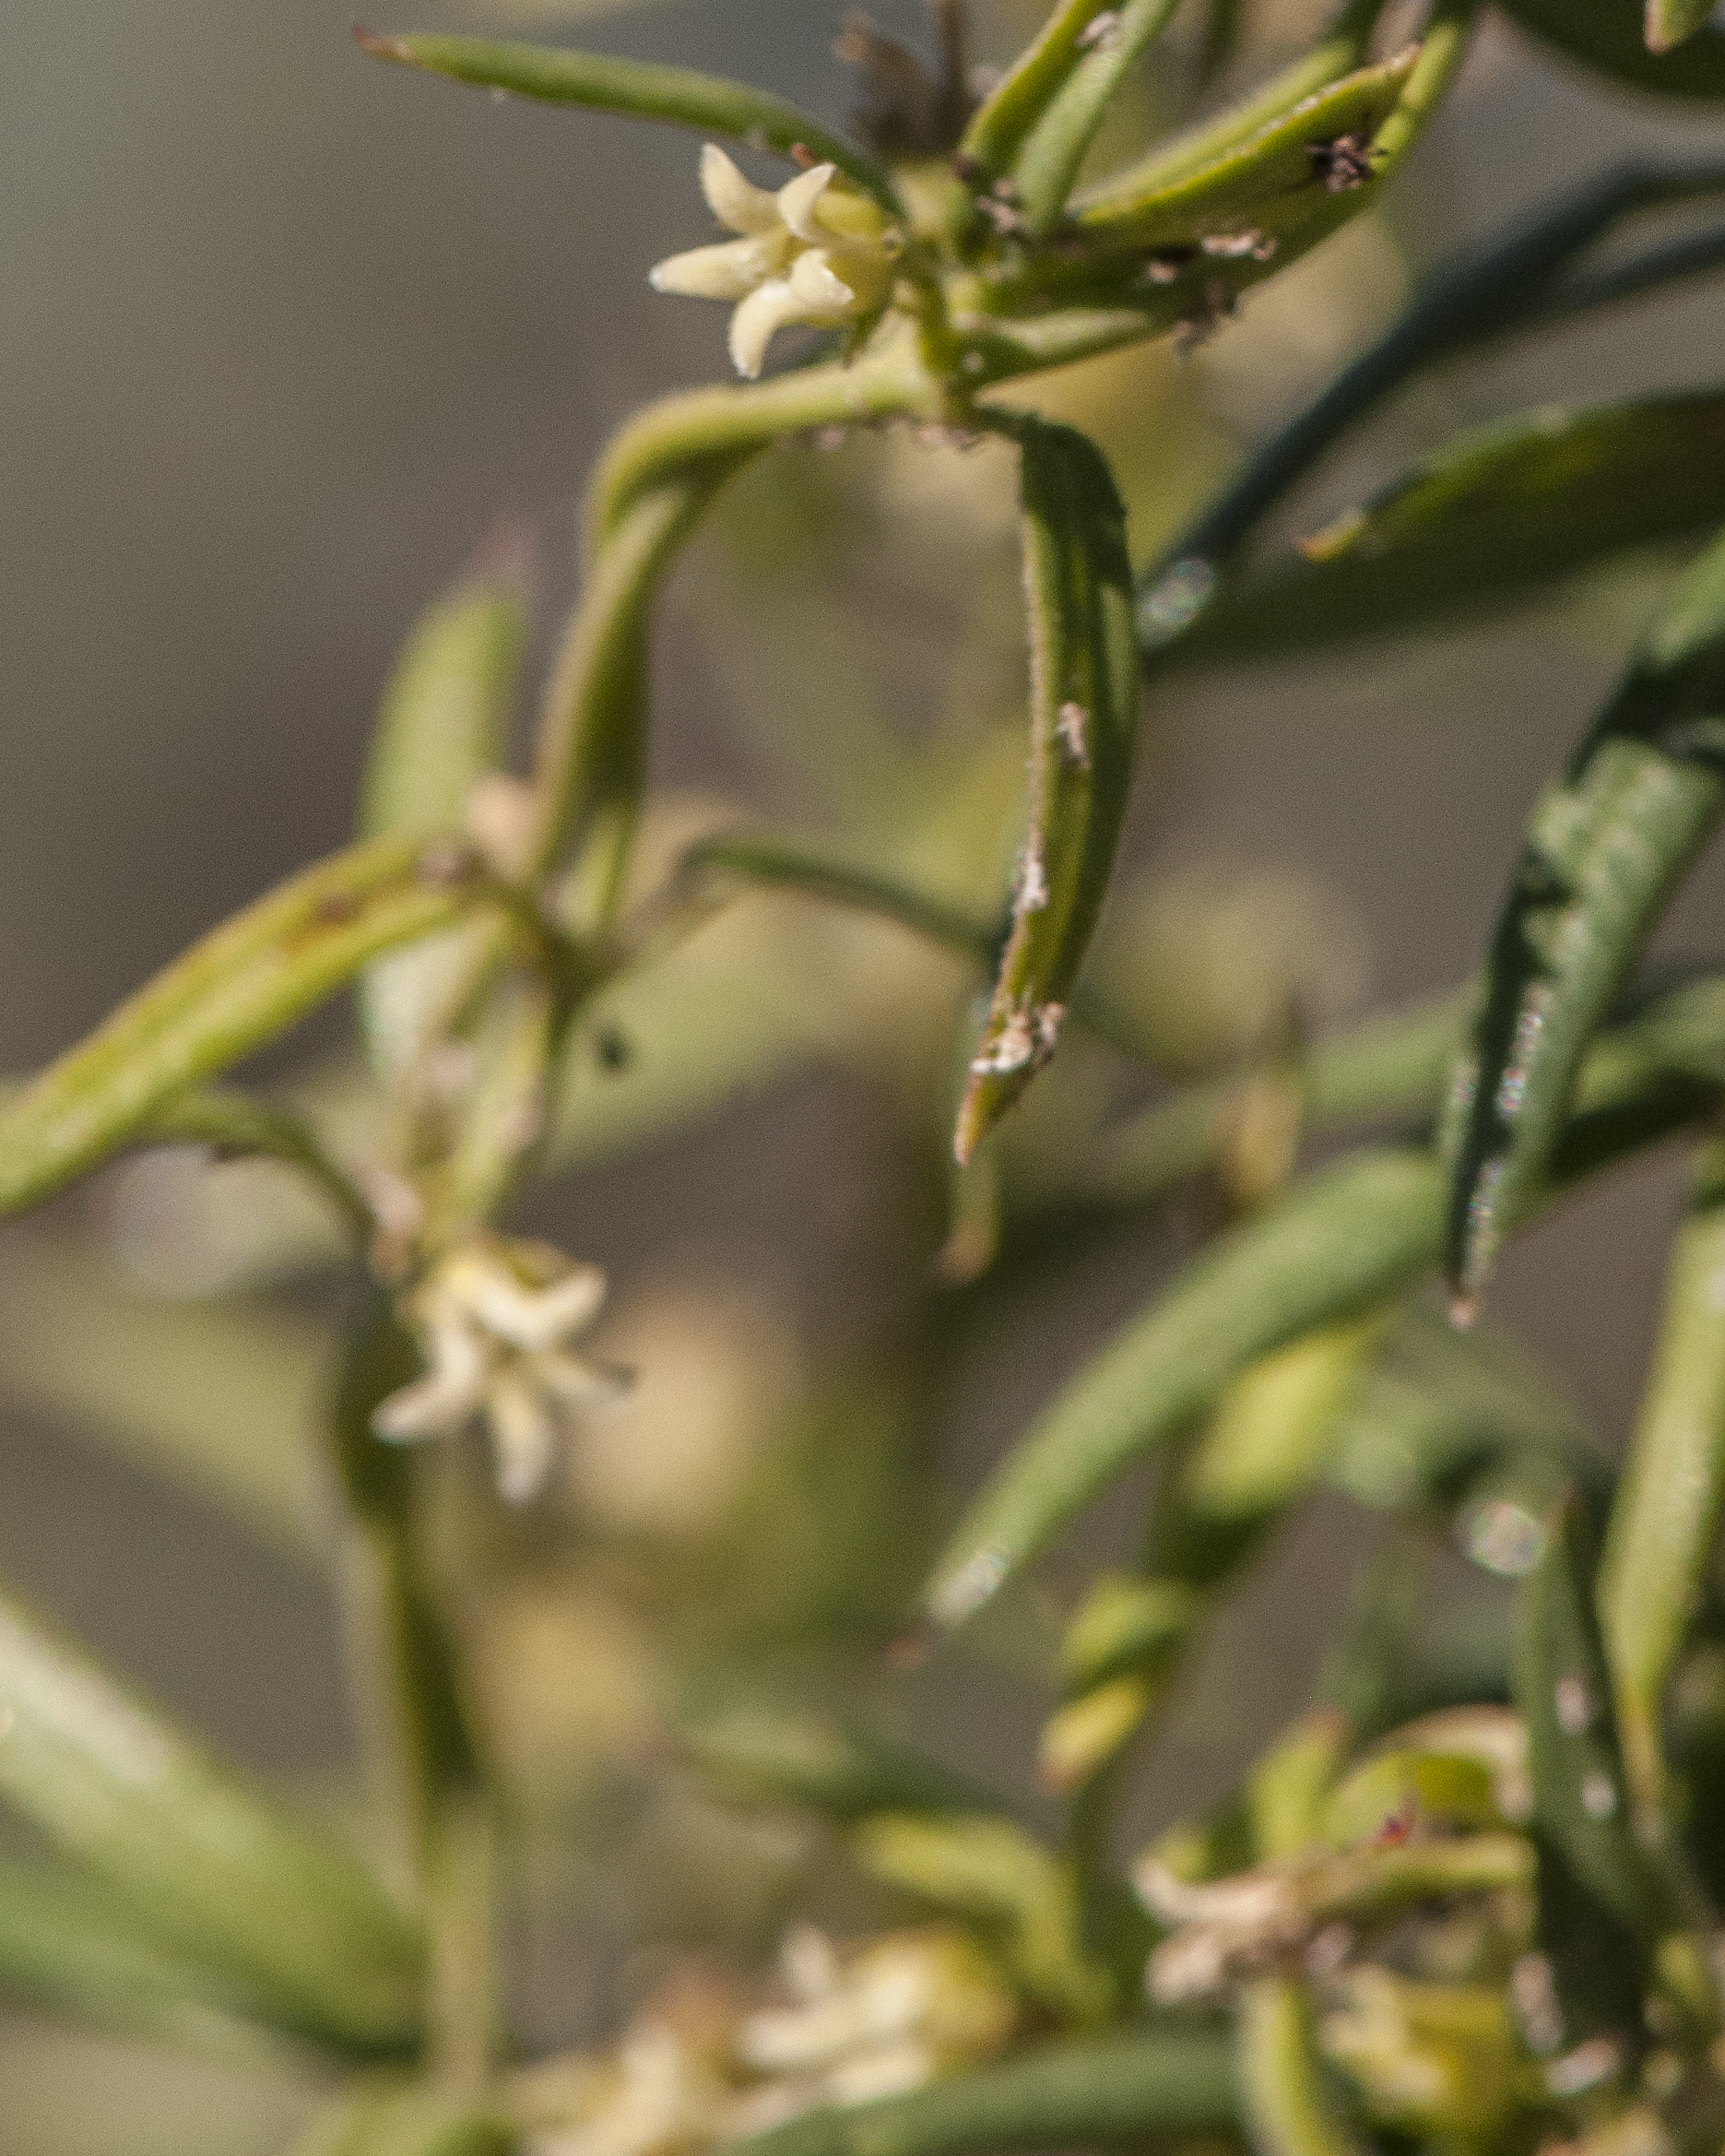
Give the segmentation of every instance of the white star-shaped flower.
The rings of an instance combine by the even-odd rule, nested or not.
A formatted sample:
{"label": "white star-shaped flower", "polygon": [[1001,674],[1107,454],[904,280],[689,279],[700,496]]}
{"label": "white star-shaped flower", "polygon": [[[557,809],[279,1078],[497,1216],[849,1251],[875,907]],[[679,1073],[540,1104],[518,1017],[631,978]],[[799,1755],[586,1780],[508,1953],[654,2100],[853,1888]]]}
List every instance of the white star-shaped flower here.
{"label": "white star-shaped flower", "polygon": [[481,1413],[492,1436],[499,1491],[509,1502],[524,1502],[540,1490],[552,1462],[560,1420],[567,1412],[614,1399],[628,1385],[626,1377],[572,1352],[569,1343],[590,1324],[606,1297],[607,1278],[597,1265],[573,1263],[548,1245],[486,1238],[464,1244],[445,1256],[405,1300],[400,1314],[420,1346],[427,1374],[385,1398],[372,1418],[377,1435],[396,1442],[456,1434]]}
{"label": "white star-shaped flower", "polygon": [[728,349],[738,374],[757,379],[774,334],[792,323],[829,328],[865,320],[881,309],[892,289],[895,241],[877,204],[838,179],[833,163],[815,165],[774,193],[752,185],[723,150],[711,143],[703,149],[701,188],[717,220],[739,237],[671,256],[651,270],[649,282],[659,291],[733,302]]}

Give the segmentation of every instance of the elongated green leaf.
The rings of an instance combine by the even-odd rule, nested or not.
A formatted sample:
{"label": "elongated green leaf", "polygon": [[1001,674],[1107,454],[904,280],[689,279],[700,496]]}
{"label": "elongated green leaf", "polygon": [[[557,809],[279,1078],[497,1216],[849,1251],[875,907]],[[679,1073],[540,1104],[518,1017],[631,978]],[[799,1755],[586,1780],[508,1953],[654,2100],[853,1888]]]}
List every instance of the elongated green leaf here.
{"label": "elongated green leaf", "polygon": [[0,1110],[0,1209],[12,1210],[42,1198],[133,1137],[178,1093],[223,1069],[276,1037],[384,950],[453,925],[479,903],[477,872],[464,856],[403,835],[375,840],[330,857],[289,881],[207,936]]}
{"label": "elongated green leaf", "polygon": [[1288,1978],[1259,1978],[1244,1987],[1237,2015],[1237,2068],[1248,2133],[1257,2156],[1350,2156],[1360,2146],[1340,2117],[1325,2088],[1311,2024],[1311,2010],[1301,1984]]}
{"label": "elongated green leaf", "polygon": [[692,875],[710,870],[725,871],[755,883],[796,889],[878,914],[987,965],[996,961],[999,940],[998,922],[913,886],[891,873],[820,844],[740,832],[701,840],[682,855],[679,874]]}
{"label": "elongated green leaf", "polygon": [[969,1780],[918,1751],[891,1743],[858,1724],[817,1712],[750,1702],[708,1714],[684,1716],[679,1728],[683,1742],[704,1773],[750,1800],[798,1804],[839,1818],[859,1818],[877,1812],[979,1811],[995,1800]]}
{"label": "elongated green leaf", "polygon": [[1021,433],[1022,526],[1031,640],[1031,796],[1012,926],[958,1116],[953,1152],[963,1163],[1050,1056],[1105,895],[1128,790],[1140,691],[1123,511],[1105,462],[1092,443],[1070,430],[1032,421]]}
{"label": "elongated green leaf", "polygon": [[1005,174],[1021,143],[1058,91],[1085,50],[1083,42],[1095,18],[1106,12],[1106,0],[1058,0],[1044,27],[978,107],[968,124],[959,156],[987,174]]}
{"label": "elongated green leaf", "polygon": [[970,2152],[1084,2149],[1231,2127],[1235,2115],[1235,2082],[1227,2038],[1210,2029],[1182,2029],[1078,2043],[1050,2043],[900,2096],[812,2111],[766,2133],[731,2144],[736,2156],[970,2156]]}
{"label": "elongated green leaf", "polygon": [[143,1938],[231,1984],[262,2016],[356,2048],[391,2047],[409,2042],[418,2025],[423,1961],[416,1930],[347,1849],[214,1765],[193,1744],[8,1603],[0,1611],[0,1795],[112,1891]]}
{"label": "elongated green leaf", "polygon": [[[501,759],[529,626],[521,563],[512,552],[497,549],[448,594],[431,605],[413,626],[384,690],[361,788],[359,836],[413,833],[428,839],[463,830],[471,789]],[[361,979],[360,1013],[375,1064],[384,1072],[411,1059],[467,965],[467,938],[454,938],[374,964]]]}
{"label": "elongated green leaf", "polygon": [[[1650,0],[1646,20],[1636,0],[1499,0],[1505,14],[1525,30],[1566,56],[1620,82],[1678,98],[1710,100],[1725,98],[1725,36],[1703,27],[1673,51],[1651,51],[1644,30],[1654,19],[1651,10],[1661,0]],[[1679,0],[1687,14],[1690,0]]]}
{"label": "elongated green leaf", "polygon": [[1637,1811],[1656,1830],[1664,1808],[1665,1776],[1660,1725],[1665,1691],[1694,1613],[1725,1494],[1725,1158],[1716,1145],[1703,1159],[1690,1214],[1678,1236],[1669,1262],[1660,1333],[1609,1525],[1598,1581],[1599,1616],[1610,1665],[1629,1783]]}
{"label": "elongated green leaf", "polygon": [[554,103],[580,106],[674,124],[746,141],[786,156],[798,145],[816,160],[831,161],[889,207],[897,207],[889,177],[866,153],[785,101],[742,83],[683,69],[562,49],[453,35],[384,36],[355,30],[363,49],[382,59],[479,87]]}
{"label": "elongated green leaf", "polygon": [[177,1961],[140,1940],[115,1914],[112,1902],[83,1881],[40,1865],[0,1862],[0,1992],[16,2004],[123,2033],[229,2051],[255,2047],[260,2039],[232,2018],[236,1998],[206,1972]]}
{"label": "elongated green leaf", "polygon": [[[1256,230],[1270,242],[1334,209],[1336,195],[1371,189],[1372,148],[1422,57],[1417,44],[1381,63],[1360,68],[1315,95],[1304,98],[1207,166],[1165,183],[1124,173],[1081,195],[1071,207],[1076,226],[1093,243],[1121,249],[1200,247],[1205,239]],[[1345,184],[1329,153],[1330,145],[1350,142],[1357,154],[1358,172]]]}
{"label": "elongated green leaf", "polygon": [[1182,1581],[1105,1573],[1095,1580],[1069,1624],[1061,1647],[1062,1670],[1069,1688],[1076,1692],[1157,1660],[1187,1637],[1199,1610],[1199,1597]]}
{"label": "elongated green leaf", "polygon": [[1557,1141],[1586,1046],[1635,962],[1672,891],[1725,811],[1725,543],[1719,543],[1684,579],[1645,640],[1625,683],[1530,816],[1513,886],[1494,934],[1472,1041],[1459,1065],[1456,1161],[1448,1209],[1445,1263],[1463,1300],[1476,1297],[1488,1278],[1505,1226],[1543,1172]]}
{"label": "elongated green leaf", "polygon": [[293,2156],[509,2156],[520,2144],[498,2103],[470,2101],[428,2088],[382,2086],[339,2101],[319,2118],[298,2146]]}
{"label": "elongated green leaf", "polygon": [[1416,1278],[1434,1261],[1440,1229],[1442,1171],[1426,1153],[1387,1148],[1357,1155],[1297,1188],[1287,1199],[1202,1253],[1149,1313],[1118,1336],[1050,1405],[960,1526],[931,1582],[928,1603],[939,1621],[956,1624],[982,1604],[1128,1463],[1188,1423],[1246,1365],[1315,1327],[1361,1311]]}
{"label": "elongated green leaf", "polygon": [[1028,230],[1036,236],[1046,233],[1059,218],[1083,160],[1111,104],[1140,56],[1165,26],[1179,0],[1129,0],[1102,19],[1093,16],[1078,41],[1085,48],[1026,136],[1012,162],[1011,172]]}
{"label": "elongated green leaf", "polygon": [[1701,31],[1714,11],[1715,0],[1646,0],[1645,41],[1650,52],[1661,55]]}
{"label": "elongated green leaf", "polygon": [[1526,1724],[1537,1822],[1587,1889],[1632,1932],[1658,1930],[1665,1901],[1648,1870],[1631,1829],[1627,1788],[1617,1735],[1608,1671],[1593,1605],[1593,1555],[1583,1509],[1572,1499],[1550,1521],[1544,1551],[1523,1586],[1515,1664],[1515,1698]]}
{"label": "elongated green leaf", "polygon": [[1117,2003],[1111,1973],[1089,1957],[1082,1938],[1075,1879],[1070,1868],[1015,1824],[993,1815],[950,1816],[893,1813],[873,1815],[854,1831],[852,1847],[866,1871],[940,1910],[954,1912],[998,1931],[1003,1953],[1025,1990],[1068,2022],[1104,2021]]}

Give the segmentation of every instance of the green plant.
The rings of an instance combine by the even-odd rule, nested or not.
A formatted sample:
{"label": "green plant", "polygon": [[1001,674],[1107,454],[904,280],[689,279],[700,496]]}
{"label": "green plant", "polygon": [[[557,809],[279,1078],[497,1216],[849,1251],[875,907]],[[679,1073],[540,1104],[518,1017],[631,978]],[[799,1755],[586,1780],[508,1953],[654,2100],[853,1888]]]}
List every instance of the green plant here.
{"label": "green plant", "polygon": [[[1598,243],[1725,194],[1725,163],[1615,172],[1442,270],[1191,519],[1154,436],[1181,420],[1179,380],[1058,372],[1166,339],[1189,349],[1264,283],[1374,208],[1457,75],[1481,7],[1435,0],[1401,43],[1363,0],[1267,83],[1174,131],[1128,113],[1176,12],[1171,0],[1063,0],[1013,65],[979,90],[961,0],[939,0],[935,70],[860,20],[844,33],[872,101],[855,141],[747,86],[617,59],[454,36],[360,36],[377,57],[500,91],[677,122],[796,168],[770,193],[709,139],[701,186],[727,237],[661,262],[658,290],[726,301],[738,384],[668,397],[622,428],[593,477],[580,595],[548,669],[525,776],[506,754],[529,628],[522,563],[494,548],[415,627],[382,705],[353,845],[257,900],[0,1105],[0,1206],[30,1207],[125,1149],[186,1145],[263,1166],[237,1183],[176,1155],[179,1202],[243,1217],[249,1277],[338,1265],[357,1286],[318,1443],[376,1788],[327,1823],[226,1771],[19,1608],[0,1606],[0,1795],[43,1847],[0,1868],[0,1984],[72,2017],[254,2056],[274,2044],[340,2080],[307,2146],[335,2150],[910,2156],[1138,2140],[1306,2156],[1363,2144],[1698,2151],[1725,2124],[1718,1894],[1725,1885],[1725,1603],[1711,1565],[1725,1460],[1719,1106],[1725,1088],[1725,978],[1635,979],[1665,903],[1725,810],[1725,540],[1675,575],[1616,694],[1534,809],[1478,982],[1435,1004],[1313,1036],[1315,954],[1282,892],[1102,919],[1127,812],[1140,701],[1180,671],[1470,618],[1635,547],[1701,539],[1725,517],[1725,392],[1514,417],[1453,442],[1293,551],[1265,543],[1267,523],[1332,445],[1423,370],[1704,274],[1725,258],[1711,225],[1597,262]],[[709,1353],[710,1302],[636,1316],[641,1392],[691,1357],[701,1385],[611,1441],[631,1380],[599,1341],[604,1274],[519,1230],[535,1186],[603,1157],[646,1150],[813,1062],[843,1072],[894,1164],[863,1179],[899,1276],[881,1313],[810,1367],[746,1309]],[[1118,1805],[1183,1670],[1273,1524],[1328,1487],[1401,1523],[1321,1688],[1226,1799],[1123,1864]],[[1698,1153],[1642,1412],[1621,1475],[1529,1358],[1476,1321],[1502,1240],[1574,1187],[1673,1136]],[[684,1894],[732,1910],[667,1932],[729,1949],[723,1973],[686,1958],[605,2053],[534,2057],[512,2015],[506,1944],[525,1867],[600,1860],[619,1791],[679,1825]],[[269,1403],[306,1349],[243,1308],[152,1321],[166,1376],[38,1347],[38,1392],[83,1405],[280,1540],[308,1540]],[[939,721],[912,747],[868,706],[833,594],[906,438],[982,507],[969,634]],[[1043,1408],[937,1554],[924,1546],[934,1467],[963,1380],[1077,1262],[1096,1264],[1195,1182],[1214,1215],[1191,1260]],[[713,627],[775,759],[798,763],[831,826],[817,837],[746,828],[647,790],[651,612],[667,573],[704,519],[720,527]],[[970,1778],[893,1726],[912,1664],[1029,1660],[1045,1691],[1040,1798]],[[1725,36],[1677,0],[1504,0],[1503,12],[1605,77],[1699,101],[1725,98]],[[1057,1626],[1025,1575],[1124,1470],[1153,1457],[1156,1485],[1132,1560],[1067,1582]],[[227,1073],[351,984],[360,1048],[266,1096]],[[1434,1535],[1502,1582],[1478,1639],[1430,1625],[1401,1573]],[[1030,691],[1005,679],[987,498],[1013,471]],[[1212,0],[1188,57],[1151,82],[1191,99],[1236,56],[1240,11]],[[108,1286],[45,1239],[39,1292],[96,1330]],[[833,724],[777,709],[776,667],[815,648]],[[1375,1125],[1402,1131],[1297,1173],[1305,1134]],[[253,1450],[202,1419],[195,1396],[219,1360]],[[1140,138],[1097,178],[1107,126]],[[815,333],[769,375],[781,331]]]}

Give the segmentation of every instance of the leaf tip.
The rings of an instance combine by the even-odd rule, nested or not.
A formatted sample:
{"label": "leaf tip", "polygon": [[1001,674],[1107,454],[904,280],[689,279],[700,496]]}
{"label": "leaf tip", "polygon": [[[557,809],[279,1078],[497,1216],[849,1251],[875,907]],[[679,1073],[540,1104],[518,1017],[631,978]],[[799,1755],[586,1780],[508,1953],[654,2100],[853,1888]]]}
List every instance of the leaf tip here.
{"label": "leaf tip", "polygon": [[1481,1314],[1481,1297],[1475,1293],[1458,1292],[1451,1297],[1448,1308],[1448,1320],[1452,1328],[1459,1332],[1469,1332],[1476,1325]]}
{"label": "leaf tip", "polygon": [[1011,1568],[1008,1551],[997,1545],[985,1545],[969,1555],[956,1568],[938,1576],[929,1596],[929,1615],[935,1626],[952,1630],[971,1617],[999,1590]]}
{"label": "leaf tip", "polygon": [[370,55],[396,64],[414,65],[414,56],[408,41],[402,37],[375,32],[355,21],[350,27],[351,34],[356,43]]}

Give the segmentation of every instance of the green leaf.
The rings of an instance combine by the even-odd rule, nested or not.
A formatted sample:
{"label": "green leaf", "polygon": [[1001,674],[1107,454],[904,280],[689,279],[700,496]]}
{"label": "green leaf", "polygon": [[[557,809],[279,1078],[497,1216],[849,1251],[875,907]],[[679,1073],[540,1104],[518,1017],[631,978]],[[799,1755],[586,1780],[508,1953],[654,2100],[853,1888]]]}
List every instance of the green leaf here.
{"label": "green leaf", "polygon": [[1257,2156],[1351,2156],[1361,2146],[1341,2120],[1327,2091],[1312,2028],[1311,2010],[1300,1984],[1286,1978],[1258,1978],[1244,1986],[1237,2011],[1237,2069],[1248,2134]]}
{"label": "green leaf", "polygon": [[1128,1327],[1056,1398],[968,1513],[945,1553],[928,1591],[929,1605],[939,1622],[958,1623],[987,1599],[1124,1467],[1199,1415],[1245,1366],[1314,1328],[1361,1312],[1415,1279],[1436,1257],[1441,1219],[1442,1171],[1431,1155],[1410,1149],[1362,1152],[1297,1187],[1287,1198],[1202,1252],[1145,1316]]}
{"label": "green leaf", "polygon": [[1086,438],[1071,430],[1030,420],[1021,423],[1022,533],[1031,644],[1031,778],[1028,828],[1020,867],[1012,926],[958,1116],[953,1152],[963,1164],[1050,1056],[1106,891],[1129,788],[1140,689],[1123,511],[1105,458]]}
{"label": "green leaf", "polygon": [[1617,81],[1681,99],[1711,100],[1725,98],[1725,36],[1702,26],[1675,51],[1650,50],[1646,31],[1659,17],[1696,14],[1703,19],[1710,10],[1693,0],[1649,0],[1646,20],[1636,0],[1499,0],[1504,13],[1520,27],[1562,53]]}
{"label": "green leaf", "polygon": [[[1154,172],[1119,174],[1078,197],[1072,205],[1073,220],[1088,241],[1113,249],[1200,247],[1206,238],[1256,229],[1273,240],[1333,215],[1339,197],[1326,184],[1321,151],[1341,138],[1357,138],[1365,148],[1375,144],[1420,62],[1423,47],[1412,44],[1386,61],[1357,69],[1317,93],[1302,99],[1210,164],[1167,182]],[[1375,182],[1363,178],[1356,188],[1340,191],[1364,199],[1375,191]]]}
{"label": "green leaf", "polygon": [[928,1903],[999,1931],[1004,1956],[1026,1991],[1065,2020],[1082,2023],[1105,2020],[1117,2003],[1112,1975],[1085,1954],[1076,1886],[1070,1868],[1013,1823],[992,1815],[963,1815],[939,1818],[921,1814],[889,1813],[871,1816],[855,1830],[851,1845],[866,1872]]}
{"label": "green leaf", "polygon": [[85,1882],[42,1866],[0,1860],[0,1991],[29,2008],[153,2041],[193,2043],[217,2051],[243,2051],[260,2039],[230,2018],[240,2000],[207,1974],[145,1944],[116,1914],[111,1901]]}
{"label": "green leaf", "polygon": [[1235,2123],[1236,2100],[1227,2038],[1201,2027],[1048,2044],[896,2097],[813,2110],[767,2132],[731,2144],[732,2156],[983,2156],[995,2150],[1073,2150],[1212,2131],[1226,2133]]}
{"label": "green leaf", "polygon": [[163,1720],[7,1602],[0,1607],[0,1797],[109,1889],[142,1938],[229,1983],[259,2017],[362,2051],[408,2043],[419,2027],[423,1950],[416,1929],[345,1847],[218,1767]]}
{"label": "green leaf", "polygon": [[961,145],[960,156],[989,175],[1005,174],[1021,143],[1066,81],[1086,49],[1082,41],[1094,19],[1106,11],[1107,0],[1059,0],[1037,37],[1021,54],[973,114]]}
{"label": "green leaf", "polygon": [[1557,1142],[1584,1052],[1677,883],[1725,811],[1725,543],[1718,543],[1683,580],[1643,642],[1626,681],[1531,814],[1510,893],[1493,937],[1471,1042],[1457,1070],[1456,1153],[1446,1239],[1446,1270],[1464,1304],[1478,1296],[1488,1279],[1506,1225],[1544,1173]]}
{"label": "green leaf", "polygon": [[1336,1850],[1378,1840],[1387,1823],[1416,1818],[1459,1831],[1501,1827],[1491,1772],[1477,1759],[1436,1750],[1399,1749],[1381,1753],[1353,1770],[1329,1794],[1323,1806],[1318,1832]]}
{"label": "green leaf", "polygon": [[859,1818],[877,1812],[976,1812],[995,1801],[973,1783],[920,1752],[889,1742],[858,1724],[818,1712],[754,1700],[713,1712],[686,1714],[679,1724],[682,1742],[703,1773],[751,1802],[799,1805],[838,1818]]}
{"label": "green leaf", "polygon": [[[361,787],[358,836],[414,834],[427,839],[463,830],[472,788],[501,762],[529,626],[522,563],[514,551],[493,550],[455,589],[427,608],[409,634],[384,693]],[[360,1016],[374,1062],[384,1072],[412,1060],[468,965],[470,938],[458,935],[369,967],[360,985]]]}
{"label": "green leaf", "polygon": [[1027,228],[1033,235],[1045,235],[1058,219],[1085,156],[1110,105],[1144,51],[1165,26],[1179,0],[1127,0],[1104,26],[1094,15],[1078,41],[1083,49],[1019,148],[1010,170]]}
{"label": "green leaf", "polygon": [[355,35],[365,50],[379,58],[479,87],[553,103],[573,105],[676,124],[711,135],[727,136],[788,156],[799,145],[815,161],[830,161],[890,208],[897,208],[891,179],[867,154],[783,100],[742,83],[683,69],[562,49],[453,35],[384,36],[356,29]]}
{"label": "green leaf", "polygon": [[318,2120],[294,2150],[294,2156],[511,2156],[520,2141],[497,2104],[464,2099],[428,2088],[381,2086],[361,2091],[357,2096],[340,2099]]}
{"label": "green leaf", "polygon": [[1526,1724],[1537,1823],[1584,1887],[1630,1931],[1644,1933],[1659,1928],[1665,1900],[1644,1861],[1631,1829],[1627,1787],[1616,1730],[1608,1671],[1593,1604],[1593,1552],[1580,1501],[1571,1499],[1550,1521],[1542,1555],[1522,1587],[1515,1664],[1515,1699]]}
{"label": "green leaf", "polygon": [[1646,0],[1645,41],[1651,53],[1663,54],[1702,31],[1714,11],[1715,0]]}
{"label": "green leaf", "polygon": [[466,858],[408,836],[376,839],[331,857],[292,878],[207,936],[0,1109],[0,1211],[38,1202],[137,1134],[177,1094],[226,1068],[282,1032],[384,951],[453,925],[476,906],[477,871]]}
{"label": "green leaf", "polygon": [[1599,1616],[1610,1667],[1629,1783],[1638,1816],[1657,1833],[1664,1811],[1666,1781],[1660,1722],[1667,1687],[1695,1610],[1725,1493],[1725,1309],[1719,1290],[1725,1276],[1725,1154],[1716,1145],[1703,1157],[1689,1214],[1676,1238],[1669,1262],[1660,1331],[1605,1538],[1598,1585]]}
{"label": "green leaf", "polygon": [[1157,1664],[1187,1638],[1199,1610],[1199,1597],[1183,1581],[1105,1573],[1094,1580],[1066,1629],[1061,1645],[1061,1666],[1069,1689],[1076,1694],[1114,1676]]}

